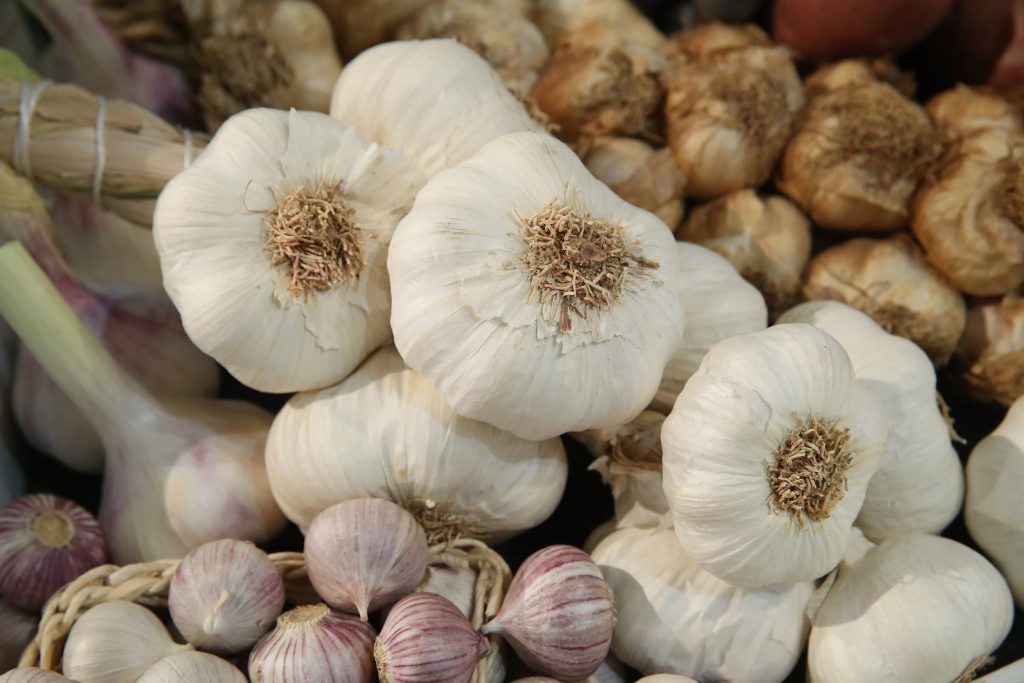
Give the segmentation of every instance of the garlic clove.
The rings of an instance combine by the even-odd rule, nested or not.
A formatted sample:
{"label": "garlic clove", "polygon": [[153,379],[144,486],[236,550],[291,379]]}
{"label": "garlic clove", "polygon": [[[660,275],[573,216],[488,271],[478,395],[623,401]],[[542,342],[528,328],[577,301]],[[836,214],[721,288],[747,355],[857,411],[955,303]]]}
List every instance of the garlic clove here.
{"label": "garlic clove", "polygon": [[1006,406],[1011,405],[1019,396],[1024,395],[1024,374],[1020,372],[1021,360],[1024,355],[1024,300],[1015,294],[1009,294],[1000,301],[989,303],[980,303],[969,310],[965,329],[956,349],[955,364],[965,383],[969,394],[979,401],[994,401]]}
{"label": "garlic clove", "polygon": [[684,210],[682,199],[685,185],[685,178],[672,159],[669,151],[665,148],[657,149],[640,140],[623,137],[602,137],[590,143],[582,157],[589,171],[626,201],[649,211],[661,218],[669,228],[674,230],[682,219]]}
{"label": "garlic clove", "polygon": [[137,683],[246,683],[247,679],[237,668],[225,660],[203,652],[184,652],[165,657],[151,667],[138,679]]}
{"label": "garlic clove", "polygon": [[83,573],[107,561],[106,544],[100,525],[92,515],[72,501],[50,494],[29,494],[14,501],[0,511],[0,592],[11,605],[29,611],[38,612],[54,592]]}
{"label": "garlic clove", "polygon": [[276,628],[261,639],[249,656],[249,674],[252,681],[263,683],[305,683],[309,681],[332,681],[338,683],[370,683],[374,677],[373,650],[374,630],[367,622],[332,612],[325,604],[297,607],[279,617]]}
{"label": "garlic clove", "polygon": [[173,622],[182,635],[193,645],[204,650],[227,654],[240,652],[252,646],[271,628],[283,609],[285,598],[283,581],[275,566],[264,553],[249,542],[225,539],[206,543],[193,550],[179,563],[170,584],[168,604]]}
{"label": "garlic clove", "polygon": [[448,683],[469,683],[472,679],[477,662],[488,649],[487,640],[476,632],[455,605],[439,595],[421,592],[407,595],[392,608],[374,645],[374,654],[381,683],[426,683],[432,681],[444,681]]}
{"label": "garlic clove", "polygon": [[418,592],[428,592],[442,596],[454,604],[467,618],[471,616],[474,604],[477,573],[472,567],[458,567],[441,564],[431,564],[427,568],[424,578],[415,589]]}
{"label": "garlic clove", "polygon": [[99,604],[84,612],[71,629],[63,651],[62,670],[67,676],[82,683],[133,683],[150,667],[164,657],[192,649],[191,645],[180,645],[172,641],[167,630],[158,618],[146,608],[130,602],[114,601]]}
{"label": "garlic clove", "polygon": [[411,514],[391,501],[376,499],[352,499],[329,507],[314,518],[306,535],[304,550],[310,580],[317,592],[331,607],[348,612],[357,612],[364,621],[372,612],[397,600],[415,589],[425,575],[428,558],[426,533]]}
{"label": "garlic clove", "polygon": [[0,671],[6,671],[17,666],[22,653],[28,645],[36,636],[39,618],[37,614],[25,612],[14,608],[4,600],[0,599]]}
{"label": "garlic clove", "polygon": [[69,682],[72,680],[54,672],[33,667],[13,669],[0,676],[0,683],[52,683]]}
{"label": "garlic clove", "polygon": [[526,559],[514,576],[500,611],[481,631],[486,634],[495,633],[505,638],[524,662],[534,671],[563,680],[578,680],[593,675],[608,654],[615,622],[612,593],[597,566],[584,551],[570,546],[554,545],[537,551]]}

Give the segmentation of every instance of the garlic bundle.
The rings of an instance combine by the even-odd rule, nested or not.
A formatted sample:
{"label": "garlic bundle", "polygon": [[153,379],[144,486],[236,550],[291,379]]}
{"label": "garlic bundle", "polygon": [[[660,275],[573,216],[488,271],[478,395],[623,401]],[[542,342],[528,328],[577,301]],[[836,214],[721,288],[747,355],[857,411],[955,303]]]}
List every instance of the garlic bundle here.
{"label": "garlic bundle", "polygon": [[958,83],[954,88],[940,93],[929,100],[926,105],[926,110],[935,122],[938,127],[958,136],[966,136],[987,130],[997,129],[1010,133],[1019,133],[1024,131],[1024,115],[1007,100],[993,93],[978,90]]}
{"label": "garlic bundle", "polygon": [[272,499],[263,462],[263,450],[271,418],[264,410],[243,402],[200,399],[158,401],[125,373],[84,327],[20,244],[10,243],[0,248],[0,311],[48,373],[88,417],[100,434],[108,457],[99,516],[112,558],[121,565],[140,560],[179,556],[205,541],[232,536],[261,542],[275,536],[285,521]]}
{"label": "garlic bundle", "polygon": [[401,40],[437,38],[454,38],[476,52],[488,62],[511,91],[516,94],[526,95],[536,80],[539,72],[548,61],[549,51],[543,35],[526,15],[527,4],[519,0],[436,0],[421,8],[411,19],[398,28],[397,37]]}
{"label": "garlic bundle", "polygon": [[81,683],[133,683],[154,664],[170,654],[192,650],[191,646],[175,643],[161,621],[149,610],[139,605],[124,601],[113,601],[99,604],[85,611],[71,628],[63,651],[62,670],[70,678]]}
{"label": "garlic bundle", "polygon": [[1024,400],[1016,400],[997,429],[975,446],[967,462],[967,492],[964,510],[966,524],[972,538],[1000,569],[1006,578],[1019,606],[1024,607],[1024,513],[1019,504],[1024,483]]}
{"label": "garlic bundle", "polygon": [[760,290],[772,314],[781,313],[799,300],[801,276],[811,254],[811,233],[809,221],[791,202],[780,196],[759,197],[754,190],[743,189],[696,207],[676,233],[677,238],[699,244],[725,257],[744,278]]}
{"label": "garlic bundle", "polygon": [[338,502],[355,498],[383,498],[411,511],[434,539],[467,536],[484,540],[503,539],[539,524],[552,513],[560,500],[568,477],[564,449],[558,438],[539,442],[524,440],[489,425],[458,416],[425,378],[408,369],[392,346],[376,352],[346,380],[331,388],[294,396],[276,416],[267,442],[266,461],[274,496],[289,519],[306,529],[319,512]]}
{"label": "garlic bundle", "polygon": [[676,163],[686,176],[686,190],[689,195],[705,198],[717,197],[743,188],[761,185],[767,180],[790,135],[796,113],[804,104],[803,89],[788,49],[772,43],[768,36],[753,24],[737,27],[714,23],[679,33],[672,37],[669,60],[663,79],[667,92],[665,108],[669,147]]}
{"label": "garlic bundle", "polygon": [[995,401],[1007,407],[1024,393],[1024,302],[1019,295],[1010,293],[999,302],[981,303],[969,310],[966,325],[956,350],[956,360],[969,393],[979,401]]}
{"label": "garlic bundle", "polygon": [[982,555],[950,539],[927,535],[908,535],[891,538],[866,553],[858,562],[842,570],[813,620],[808,649],[808,670],[810,683],[838,683],[871,681],[881,683],[929,683],[933,681],[971,680],[973,673],[1005,638],[1013,620],[1013,602],[1005,580]]}
{"label": "garlic bundle", "polygon": [[675,229],[683,217],[684,208],[682,200],[686,179],[674,162],[667,148],[656,149],[641,140],[623,137],[601,137],[589,144],[583,158],[588,170],[626,201],[655,214],[671,229]]}
{"label": "garlic bundle", "polygon": [[791,198],[822,228],[850,231],[885,231],[901,228],[909,224],[911,200],[918,184],[940,152],[938,136],[928,116],[922,108],[885,82],[867,82],[852,84],[812,99],[804,110],[800,128],[787,145],[776,180],[779,189]]}
{"label": "garlic bundle", "polygon": [[946,364],[956,347],[966,321],[966,307],[962,296],[926,263],[920,250],[909,236],[900,235],[884,240],[860,238],[849,240],[822,252],[814,258],[807,269],[803,295],[807,300],[830,299],[840,301],[867,314],[888,332],[913,340],[938,364]]}
{"label": "garlic bundle", "polygon": [[506,133],[541,130],[485,60],[469,48],[451,39],[434,39],[422,41],[396,41],[377,46],[365,52],[346,66],[334,87],[330,109],[331,116],[358,130],[362,135],[388,148],[402,151],[414,160],[428,177],[470,157],[491,140]]}
{"label": "garlic bundle", "polygon": [[683,334],[683,316],[678,297],[682,285],[675,282],[676,255],[671,234],[658,218],[623,201],[589,174],[571,149],[546,134],[516,133],[494,140],[469,161],[430,179],[397,229],[387,258],[392,290],[392,325],[396,346],[408,365],[433,383],[456,412],[530,439],[548,438],[569,431],[617,427],[638,414],[653,398],[665,366]]}
{"label": "garlic bundle", "polygon": [[0,676],[0,683],[51,683],[70,682],[70,680],[61,675],[54,672],[36,668],[17,668],[9,671],[5,674]]}
{"label": "garlic bundle", "polygon": [[870,539],[877,542],[898,534],[912,532],[939,533],[957,516],[963,499],[964,479],[959,457],[951,443],[948,425],[936,401],[936,377],[931,361],[919,347],[908,340],[887,334],[867,316],[841,303],[823,301],[801,304],[779,318],[779,323],[806,323],[814,325],[838,340],[849,355],[856,377],[876,398],[890,425],[889,436],[880,467],[871,479],[856,523]]}
{"label": "garlic bundle", "polygon": [[156,205],[153,229],[166,287],[192,340],[243,383],[260,391],[281,392],[319,388],[343,379],[370,353],[388,340],[388,285],[385,267],[387,241],[423,180],[417,169],[404,155],[373,144],[351,128],[319,113],[257,109],[240,113],[222,126],[199,159],[167,184]]}
{"label": "garlic bundle", "polygon": [[605,539],[592,554],[612,589],[618,618],[611,648],[618,659],[645,674],[660,672],[688,676],[704,681],[729,681],[733,683],[779,683],[794,668],[806,641],[807,628],[804,611],[814,589],[813,583],[779,584],[753,589],[735,587],[704,571],[683,552],[671,530],[620,529]]}
{"label": "garlic bundle", "polygon": [[981,296],[1002,295],[1024,284],[1024,141],[1024,135],[994,128],[978,132],[953,144],[938,168],[936,181],[921,189],[915,199],[912,230],[922,245],[929,262],[963,292]]}
{"label": "garlic bundle", "polygon": [[165,657],[151,667],[138,679],[136,683],[247,683],[245,676],[229,662],[216,656],[200,652],[184,652]]}
{"label": "garlic bundle", "polygon": [[[16,609],[0,598],[0,671],[7,671],[17,665],[23,651],[34,638],[36,634],[38,625],[38,615]],[[0,676],[0,681],[6,680]]]}
{"label": "garlic bundle", "polygon": [[764,298],[755,287],[745,281],[728,261],[717,254],[699,245],[680,242],[676,244],[679,281],[686,284],[681,298],[686,327],[682,342],[668,362],[652,407],[667,414],[689,377],[695,373],[708,350],[721,340],[740,334],[762,330],[767,326],[768,314]]}
{"label": "garlic bundle", "polygon": [[724,340],[710,350],[679,396],[662,430],[664,484],[680,544],[694,561],[709,573],[736,585],[752,587],[812,580],[825,574],[840,561],[851,528],[885,449],[888,428],[877,401],[856,378],[849,357],[837,340],[809,324],[786,324]]}

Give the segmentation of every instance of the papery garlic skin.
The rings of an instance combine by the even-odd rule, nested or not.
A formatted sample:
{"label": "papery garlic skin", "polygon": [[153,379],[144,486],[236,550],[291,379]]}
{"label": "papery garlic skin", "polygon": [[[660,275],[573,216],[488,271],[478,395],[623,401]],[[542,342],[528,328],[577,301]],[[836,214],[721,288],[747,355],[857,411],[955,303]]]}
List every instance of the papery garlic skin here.
{"label": "papery garlic skin", "polygon": [[84,683],[133,683],[151,666],[161,659],[175,653],[191,650],[191,646],[174,643],[161,621],[146,608],[130,602],[114,601],[99,604],[84,612],[71,629],[63,653],[62,670],[70,679]]}
{"label": "papery garlic skin", "polygon": [[[431,179],[418,196],[412,212],[400,223],[388,255],[392,289],[392,324],[397,348],[408,365],[434,383],[457,414],[492,424],[527,439],[544,439],[569,431],[616,427],[638,414],[654,396],[664,367],[683,334],[683,318],[678,302],[679,283],[674,282],[675,256],[671,234],[658,218],[626,203],[590,175],[570,149],[547,135],[518,132],[493,141],[470,160]],[[549,216],[558,216],[559,225],[588,224],[587,246],[593,257],[576,256],[580,269],[601,269],[616,285],[594,303],[582,303],[580,309],[562,295],[557,283],[583,273],[564,255],[575,248],[565,231],[548,247],[541,247]]]}
{"label": "papery garlic skin", "polygon": [[0,683],[51,683],[70,682],[70,679],[51,671],[30,667],[32,668],[19,668],[10,670],[6,674],[0,675]]}
{"label": "papery garlic skin", "polygon": [[964,492],[964,477],[959,458],[950,440],[949,428],[936,400],[936,379],[933,365],[924,352],[910,341],[886,333],[866,315],[841,303],[821,301],[801,304],[779,318],[780,323],[808,323],[818,327],[838,340],[849,355],[856,376],[877,399],[891,427],[881,465],[870,481],[856,524],[876,543],[897,534],[912,532],[939,533],[959,514]]}
{"label": "papery garlic skin", "polygon": [[407,368],[394,347],[385,347],[372,356],[347,379],[334,387],[293,397],[276,416],[267,444],[266,461],[274,496],[290,520],[307,529],[318,512],[336,503],[355,498],[379,498],[389,500],[413,512],[432,533],[463,535],[488,541],[506,538],[540,523],[552,513],[562,497],[568,472],[563,444],[556,438],[537,442],[525,440],[487,424],[458,416],[427,379]]}
{"label": "papery garlic skin", "polygon": [[681,676],[670,674],[656,674],[638,679],[637,683],[698,683],[691,678],[686,676]]}
{"label": "papery garlic skin", "polygon": [[415,589],[418,592],[429,592],[442,596],[454,604],[467,618],[471,617],[474,601],[474,594],[477,576],[477,572],[473,569],[468,567],[455,567],[444,565],[431,564],[427,567],[427,571],[420,583]]}
{"label": "papery garlic skin", "polygon": [[975,89],[958,83],[954,88],[942,92],[932,97],[926,104],[926,110],[938,126],[958,136],[968,136],[974,133],[996,128],[1011,133],[1024,132],[1024,115],[1008,101],[993,93]]}
{"label": "papery garlic skin", "polygon": [[809,680],[813,683],[836,683],[869,681],[911,683],[953,680],[977,666],[977,660],[990,654],[1006,637],[1013,619],[1013,602],[1006,582],[994,567],[978,553],[947,538],[920,534],[892,537],[867,553],[859,562],[843,570],[815,616],[809,640],[808,659]]}
{"label": "papery garlic skin", "polygon": [[138,679],[137,683],[246,683],[247,679],[238,669],[224,659],[202,652],[185,652],[166,657],[155,664]]}
{"label": "papery garlic skin", "polygon": [[1024,301],[1017,294],[1009,294],[1000,301],[991,303],[980,303],[968,311],[966,325],[956,350],[956,365],[966,385],[969,394],[979,401],[993,401],[1008,406],[1024,393],[1024,371],[1020,362],[1024,356]]}
{"label": "papery garlic skin", "polygon": [[740,588],[724,582],[704,571],[683,553],[671,529],[658,530],[620,529],[605,539],[592,554],[612,589],[618,617],[611,649],[620,660],[643,673],[663,672],[694,677],[699,680],[725,680],[735,683],[778,683],[791,672],[802,652],[807,632],[804,611],[814,589],[814,583],[780,584],[754,589]]}
{"label": "papery garlic skin", "polygon": [[602,137],[590,143],[582,157],[589,171],[626,201],[654,213],[671,229],[675,229],[683,217],[684,208],[682,200],[685,186],[685,178],[672,159],[668,148],[656,149],[642,140],[624,137]]}
{"label": "papery garlic skin", "polygon": [[[156,205],[153,229],[167,290],[179,311],[190,338],[244,384],[262,391],[279,392],[320,388],[345,378],[368,354],[388,340],[388,285],[385,267],[387,241],[423,180],[409,158],[368,141],[355,130],[319,113],[257,109],[240,113],[225,123],[197,161],[167,184]],[[318,202],[334,202],[324,234],[342,242],[336,264],[297,243],[296,252],[326,270],[293,270],[294,254],[275,266],[271,259],[291,252],[268,246],[268,238],[282,249],[318,225],[308,210]]]}
{"label": "papery garlic skin", "polygon": [[36,635],[38,624],[38,615],[22,611],[14,608],[5,601],[0,598],[0,670],[5,671],[16,667],[24,650]]}
{"label": "papery garlic skin", "polygon": [[388,148],[404,152],[420,166],[427,177],[469,158],[490,141],[506,133],[541,130],[484,59],[469,48],[451,39],[435,39],[423,41],[395,41],[376,46],[365,51],[345,67],[334,88],[330,110],[331,116],[355,128],[363,135]]}
{"label": "papery garlic skin", "polygon": [[1018,606],[1024,608],[1024,513],[1019,504],[1024,478],[1024,400],[1016,400],[996,430],[977,444],[972,451],[967,463],[967,493],[964,510],[966,524],[972,538],[999,568],[1009,584]]}
{"label": "papery garlic skin", "polygon": [[749,587],[814,580],[839,563],[852,525],[862,505],[869,481],[880,465],[889,428],[875,398],[857,381],[848,355],[836,339],[807,324],[787,324],[728,339],[714,346],[681,392],[662,430],[664,489],[671,508],[680,545],[705,570],[730,583]]}

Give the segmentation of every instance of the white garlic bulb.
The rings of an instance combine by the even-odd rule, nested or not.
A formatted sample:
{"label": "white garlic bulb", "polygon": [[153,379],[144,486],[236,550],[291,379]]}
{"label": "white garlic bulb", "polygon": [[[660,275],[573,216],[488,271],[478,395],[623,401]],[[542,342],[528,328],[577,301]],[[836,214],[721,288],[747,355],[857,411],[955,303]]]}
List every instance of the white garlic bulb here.
{"label": "white garlic bulb", "polygon": [[183,652],[166,657],[155,664],[138,679],[137,683],[246,683],[247,679],[238,669],[224,659],[202,652]]}
{"label": "white garlic bulb", "polygon": [[335,86],[330,107],[331,116],[355,128],[365,136],[389,148],[403,151],[418,163],[428,177],[471,156],[491,140],[506,133],[541,130],[484,59],[469,48],[451,39],[434,39],[423,41],[395,41],[376,46],[362,53],[345,67]]}
{"label": "white garlic bulb", "polygon": [[781,316],[779,323],[807,323],[817,326],[840,342],[849,355],[856,376],[877,399],[891,427],[881,465],[870,481],[856,524],[874,541],[909,532],[938,533],[948,525],[959,512],[963,498],[964,480],[959,458],[951,443],[948,426],[936,400],[936,381],[934,368],[927,356],[917,345],[905,339],[888,334],[866,315],[839,302],[822,301],[802,304]]}
{"label": "white garlic bulb", "polygon": [[686,326],[682,342],[668,362],[652,407],[667,414],[689,377],[693,375],[707,351],[718,342],[732,336],[764,329],[768,322],[768,313],[764,298],[756,288],[744,280],[729,262],[714,252],[699,245],[680,242],[676,245],[678,267],[677,276],[684,285],[681,297]]}
{"label": "white garlic bulb", "polygon": [[387,260],[392,289],[392,326],[397,347],[408,365],[434,383],[456,412],[534,440],[571,431],[619,426],[639,413],[653,397],[665,366],[683,334],[673,236],[658,218],[626,203],[593,177],[569,148],[546,134],[514,133],[495,140],[468,161],[432,178],[418,195],[414,207],[396,231]]}
{"label": "white garlic bulb", "polygon": [[1020,507],[1021,493],[1024,488],[1024,399],[1018,399],[1013,404],[996,430],[975,446],[967,462],[967,492],[964,510],[967,527],[973,539],[1001,570],[1013,591],[1017,604],[1024,609],[1024,508]]}
{"label": "white garlic bulb", "polygon": [[808,670],[810,683],[859,683],[866,681],[881,683],[930,683],[934,681],[970,680],[972,671],[1007,637],[1013,618],[1013,602],[1005,580],[987,560],[975,551],[952,540],[930,535],[913,534],[891,538],[866,553],[858,562],[842,570],[813,621],[808,650]]}
{"label": "white garlic bulb", "polygon": [[679,542],[693,560],[710,573],[738,586],[756,586],[812,580],[825,574],[839,562],[871,478],[880,466],[889,428],[876,400],[856,378],[849,357],[837,340],[809,324],[786,324],[724,340],[712,348],[682,391],[662,430],[664,484]]}
{"label": "white garlic bulb", "polygon": [[294,396],[276,417],[267,443],[266,460],[274,496],[288,517],[304,529],[321,510],[341,501],[362,497],[388,499],[412,512],[433,537],[463,535],[486,540],[503,539],[536,525],[551,515],[561,498],[568,473],[563,445],[557,438],[534,443],[454,413],[428,380],[408,369],[393,347],[385,347],[369,358],[355,373],[335,387]]}
{"label": "white garlic bulb", "polygon": [[644,673],[669,673],[693,677],[699,680],[729,681],[733,683],[779,683],[793,669],[803,649],[807,632],[804,612],[815,586],[809,582],[773,585],[754,589],[735,587],[702,570],[681,550],[672,530],[619,529],[605,539],[592,553],[613,591],[618,617],[611,647],[617,658]]}
{"label": "white garlic bulb", "polygon": [[18,668],[10,670],[6,674],[0,675],[0,683],[51,683],[70,682],[70,679],[51,671],[30,667],[32,668]]}
{"label": "white garlic bulb", "polygon": [[71,628],[63,653],[62,668],[64,673],[73,680],[83,683],[133,683],[154,664],[161,659],[175,653],[191,650],[192,646],[175,643],[161,621],[149,610],[139,605],[124,601],[100,603],[86,611]]}
{"label": "white garlic bulb", "polygon": [[385,264],[387,241],[423,180],[419,172],[405,155],[374,145],[352,129],[320,113],[255,109],[238,114],[224,124],[196,162],[168,183],[157,202],[153,227],[166,289],[178,309],[189,337],[244,384],[263,391],[282,392],[317,388],[339,381],[388,338],[388,286]]}

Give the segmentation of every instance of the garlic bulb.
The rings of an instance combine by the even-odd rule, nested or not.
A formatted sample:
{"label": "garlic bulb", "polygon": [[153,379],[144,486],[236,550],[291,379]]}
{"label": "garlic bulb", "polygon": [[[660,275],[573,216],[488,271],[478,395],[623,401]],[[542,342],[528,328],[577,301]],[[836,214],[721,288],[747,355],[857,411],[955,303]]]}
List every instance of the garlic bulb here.
{"label": "garlic bulb", "polygon": [[16,666],[24,650],[36,635],[38,624],[38,615],[25,612],[14,608],[4,601],[0,599],[0,671],[6,671]]}
{"label": "garlic bulb", "polygon": [[841,303],[822,301],[802,304],[783,315],[779,323],[810,323],[834,337],[848,353],[856,376],[877,399],[891,427],[881,466],[871,479],[856,523],[873,542],[908,532],[939,533],[957,516],[963,499],[964,479],[959,457],[952,445],[947,423],[936,401],[936,377],[931,361],[919,347],[908,340],[885,333],[871,318]]}
{"label": "garlic bulb", "polygon": [[179,564],[170,583],[168,604],[174,625],[191,644],[204,650],[227,654],[240,652],[252,646],[271,628],[283,609],[285,599],[284,584],[276,568],[264,553],[249,542],[225,539],[206,543],[191,551]]}
{"label": "garlic bulb", "polygon": [[705,572],[683,552],[671,530],[620,529],[609,536],[592,553],[612,589],[618,618],[611,648],[618,659],[643,673],[661,672],[689,676],[702,681],[729,681],[733,683],[777,683],[785,678],[801,656],[807,633],[804,611],[814,589],[813,583],[779,584],[753,589],[735,587]]}
{"label": "garlic bulb", "polygon": [[811,683],[876,682],[924,683],[934,681],[970,680],[972,671],[1005,639],[1013,619],[1013,602],[1005,581],[992,565],[978,553],[950,539],[927,535],[907,535],[891,538],[868,552],[861,560],[841,572],[813,621],[808,650],[808,670]]}
{"label": "garlic bulb", "polygon": [[843,302],[867,314],[887,331],[914,341],[938,364],[946,363],[955,349],[966,321],[966,307],[962,296],[926,263],[920,250],[909,236],[900,235],[889,239],[881,240],[861,238],[849,240],[818,254],[809,265],[803,290],[804,297],[809,300],[830,299]]}
{"label": "garlic bulb", "polygon": [[778,188],[791,198],[822,228],[850,231],[883,231],[901,228],[909,224],[911,199],[920,181],[940,152],[938,135],[925,111],[890,85],[879,82],[866,82],[845,87],[813,99],[803,111],[801,127],[787,145],[776,180]]}
{"label": "garlic bulb", "polygon": [[756,288],[744,280],[726,259],[699,245],[680,242],[676,244],[679,281],[686,284],[681,298],[686,327],[682,342],[668,362],[652,407],[667,414],[689,377],[695,373],[708,350],[721,340],[740,334],[762,330],[767,326],[768,314],[764,298]]}
{"label": "garlic bulb", "polygon": [[743,188],[761,185],[767,180],[790,135],[796,113],[804,104],[803,88],[787,48],[772,44],[767,35],[754,25],[736,27],[715,23],[684,31],[672,37],[669,61],[663,78],[667,92],[665,111],[669,146],[676,163],[686,177],[686,190],[689,195],[706,198],[717,197]]}
{"label": "garlic bulb", "polygon": [[157,201],[153,229],[166,287],[192,340],[243,383],[261,391],[282,392],[319,388],[344,379],[368,354],[388,340],[388,287],[385,263],[387,242],[397,222],[405,212],[422,180],[414,165],[400,153],[387,150],[364,139],[355,130],[318,113],[257,109],[243,112],[224,124],[196,162],[169,182]]}
{"label": "garlic bulb", "polygon": [[413,513],[434,539],[467,536],[484,540],[503,539],[543,522],[558,505],[565,487],[567,467],[564,449],[559,439],[529,442],[487,424],[458,416],[426,379],[408,369],[392,346],[376,352],[346,380],[331,388],[294,396],[277,415],[267,441],[266,462],[274,496],[289,519],[306,529],[319,512],[338,502],[355,498],[383,498],[398,504]]}
{"label": "garlic bulb", "polygon": [[165,656],[193,649],[188,645],[180,645],[174,642],[160,620],[146,608],[127,601],[114,601],[99,604],[84,612],[71,629],[63,651],[62,670],[70,678],[81,683],[134,683],[150,667]]}
{"label": "garlic bulb", "polygon": [[1018,294],[1009,294],[999,302],[981,303],[970,309],[967,315],[967,322],[956,350],[956,360],[969,393],[979,401],[995,401],[1008,406],[1024,393],[1024,373],[1021,369],[1021,360],[1024,356],[1024,302]]}
{"label": "garlic bulb", "polygon": [[654,213],[671,229],[675,229],[682,219],[684,209],[682,199],[686,179],[674,162],[667,148],[656,149],[641,140],[622,137],[603,137],[592,142],[582,157],[589,171],[627,202]]}
{"label": "garlic bulb", "polygon": [[484,59],[469,48],[450,38],[420,41],[395,41],[367,50],[345,67],[334,88],[330,109],[331,116],[356,129],[366,137],[388,148],[404,152],[422,168],[427,177],[469,158],[488,142],[506,133],[541,130]]}
{"label": "garlic bulb", "polygon": [[261,639],[250,654],[248,668],[251,679],[261,683],[304,683],[308,681],[331,681],[335,683],[371,683],[374,671],[373,654],[374,630],[367,622],[332,612],[325,604],[298,607],[279,616],[276,628]]}
{"label": "garlic bulb", "polygon": [[335,609],[348,612],[356,611],[365,622],[369,613],[394,602],[415,589],[425,575],[428,559],[426,533],[409,512],[387,500],[361,498],[341,502],[326,509],[315,517],[306,534],[304,549],[310,581],[319,595]]}
{"label": "garlic bulb", "polygon": [[820,96],[850,87],[878,82],[886,83],[894,88],[905,97],[913,99],[916,93],[916,83],[912,74],[901,70],[894,62],[886,58],[873,59],[845,59],[824,64],[808,75],[804,82],[804,90],[809,101]]}
{"label": "garlic bulb", "polygon": [[938,168],[936,181],[923,188],[915,198],[912,230],[922,245],[928,261],[958,288],[966,293],[982,296],[1006,294],[1024,282],[1024,135],[1006,133],[998,129],[989,129],[975,134],[955,144]]}
{"label": "garlic bulb", "polygon": [[852,525],[862,505],[869,481],[880,465],[889,428],[876,400],[856,378],[848,354],[834,338],[807,324],[786,324],[724,340],[710,350],[679,396],[662,430],[664,484],[680,544],[694,561],[709,573],[736,585],[752,587],[812,580],[825,574],[840,561]]}
{"label": "garlic bulb", "polygon": [[579,32],[596,23],[606,23],[618,39],[644,44],[652,50],[661,51],[665,46],[666,38],[630,0],[534,0],[531,4],[532,18],[552,47],[568,35]]}
{"label": "garlic bulb", "polygon": [[638,679],[637,683],[698,683],[689,677],[670,674],[656,674]]}
{"label": "garlic bulb", "polygon": [[202,652],[184,652],[166,657],[155,664],[138,679],[137,683],[246,683],[247,679],[238,669],[224,659]]}
{"label": "garlic bulb", "polygon": [[315,0],[331,19],[335,37],[344,57],[348,59],[380,43],[387,41],[399,26],[432,0]]}
{"label": "garlic bulb", "polygon": [[790,202],[781,196],[759,197],[755,191],[745,188],[696,207],[676,233],[677,238],[704,246],[725,257],[745,279],[760,290],[772,314],[780,313],[798,301],[802,274],[811,254],[811,233],[809,220]]}
{"label": "garlic bulb", "polygon": [[0,510],[0,593],[12,606],[38,613],[54,592],[83,573],[106,562],[106,552],[104,536],[96,519],[87,511],[72,501],[50,494],[29,494],[14,501]]}
{"label": "garlic bulb", "polygon": [[0,683],[51,683],[70,682],[70,679],[54,672],[36,668],[18,668],[8,671],[6,674],[0,675]]}
{"label": "garlic bulb", "polygon": [[1008,132],[1024,132],[1024,115],[1007,100],[995,94],[971,88],[959,83],[954,88],[940,93],[931,98],[926,105],[926,110],[939,127],[958,136],[968,136],[974,133],[996,128]]}
{"label": "garlic bulb", "polygon": [[616,427],[638,414],[652,399],[664,369],[683,332],[672,235],[656,217],[626,203],[590,175],[570,149],[547,135],[518,132],[493,141],[467,162],[431,179],[418,195],[414,207],[397,229],[387,258],[392,290],[392,326],[397,348],[408,365],[433,383],[456,412],[530,439],[543,439],[569,431]]}
{"label": "garlic bulb", "polygon": [[1024,481],[1024,400],[1016,400],[997,429],[977,444],[972,451],[967,463],[967,495],[964,509],[966,524],[972,538],[1000,569],[1007,580],[1019,606],[1024,607],[1024,515],[1019,505],[1021,488]]}

